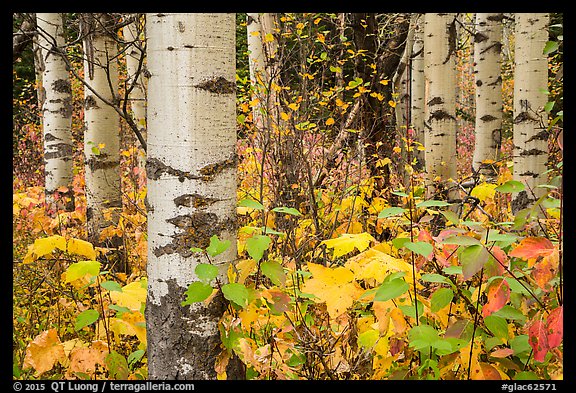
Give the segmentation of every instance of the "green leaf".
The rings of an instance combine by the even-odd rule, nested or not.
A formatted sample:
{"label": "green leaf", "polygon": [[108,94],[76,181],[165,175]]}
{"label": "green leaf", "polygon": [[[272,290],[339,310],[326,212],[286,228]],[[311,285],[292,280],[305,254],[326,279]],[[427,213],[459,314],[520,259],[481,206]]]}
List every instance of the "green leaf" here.
{"label": "green leaf", "polygon": [[421,275],[421,280],[423,281],[437,283],[450,283],[450,280],[446,277],[442,275],[435,273],[428,273],[430,274],[425,274]]}
{"label": "green leaf", "polygon": [[450,275],[458,275],[463,274],[461,266],[450,266],[443,268],[443,272]]}
{"label": "green leaf", "polygon": [[286,276],[283,268],[281,264],[277,262],[272,260],[267,260],[269,261],[264,261],[261,265],[262,273],[267,277],[277,286],[284,285],[286,280]]}
{"label": "green leaf", "polygon": [[486,326],[494,336],[502,339],[507,340],[508,338],[508,322],[503,318],[492,314],[484,318],[484,321]]}
{"label": "green leaf", "polygon": [[510,320],[520,321],[522,323],[526,322],[527,318],[522,312],[509,305],[505,305],[503,308],[490,315],[492,315],[504,318]]}
{"label": "green leaf", "polygon": [[531,351],[531,347],[529,343],[529,336],[527,335],[519,335],[509,340],[510,348],[514,351],[514,355],[516,355],[527,352]]}
{"label": "green leaf", "polygon": [[531,371],[521,371],[515,375],[513,379],[516,380],[540,380],[540,377],[533,372]]}
{"label": "green leaf", "polygon": [[474,245],[480,245],[481,243],[478,239],[468,236],[450,236],[442,241],[441,243],[444,244],[465,245],[463,246]]}
{"label": "green leaf", "polygon": [[180,304],[183,306],[192,304],[192,303],[204,301],[206,299],[212,294],[213,288],[209,284],[199,281],[195,281],[190,284],[185,294],[187,296],[185,301]]}
{"label": "green leaf", "polygon": [[89,274],[94,277],[100,273],[100,262],[94,261],[82,261],[75,263],[71,264],[67,269],[65,273],[65,282],[69,283],[83,277],[87,274]]}
{"label": "green leaf", "polygon": [[398,207],[391,207],[383,209],[378,215],[378,218],[385,218],[398,215],[403,213],[407,210],[406,209]]}
{"label": "green leaf", "polygon": [[192,247],[191,246],[190,251],[195,252],[204,252],[204,250],[200,248],[196,247]]}
{"label": "green leaf", "polygon": [[447,211],[441,211],[440,213],[449,221],[454,225],[458,225],[460,223],[460,219],[457,214],[449,210],[445,210]]}
{"label": "green leaf", "polygon": [[103,288],[108,290],[111,291],[115,291],[122,292],[122,286],[118,283],[114,281],[105,281],[100,284]]}
{"label": "green leaf", "polygon": [[491,231],[488,235],[488,242],[498,242],[500,246],[501,247],[505,247],[517,241],[518,240],[518,236],[512,234],[508,234],[504,233],[502,234],[494,232],[496,231]]}
{"label": "green leaf", "polygon": [[429,325],[423,324],[416,326],[412,327],[408,333],[409,346],[412,347],[416,350],[421,350],[432,346],[439,338],[438,331]]}
{"label": "green leaf", "polygon": [[109,377],[112,379],[117,379],[124,380],[128,379],[129,373],[129,369],[128,364],[126,360],[122,355],[115,351],[113,351],[106,356],[105,361],[107,368],[109,372]]}
{"label": "green leaf", "polygon": [[261,259],[265,251],[268,247],[271,242],[270,236],[262,235],[256,235],[246,240],[246,249],[251,258],[253,258],[257,263]]}
{"label": "green leaf", "polygon": [[132,368],[136,362],[137,362],[142,358],[145,353],[145,350],[136,350],[129,355],[127,361],[130,368]]}
{"label": "green leaf", "polygon": [[99,312],[93,309],[89,309],[80,313],[76,318],[74,326],[75,331],[78,331],[87,326],[88,326],[97,321],[100,315]]}
{"label": "green leaf", "polygon": [[405,243],[410,241],[410,239],[408,238],[399,237],[392,240],[392,245],[397,249],[399,249],[403,247]]}
{"label": "green leaf", "polygon": [[465,248],[460,248],[459,253],[459,260],[462,267],[463,278],[466,280],[474,276],[477,272],[481,270],[484,265],[488,260],[490,255],[484,246],[480,245],[471,245]]}
{"label": "green leaf", "polygon": [[280,213],[288,214],[298,216],[302,216],[302,215],[298,210],[294,208],[284,207],[275,207],[277,208],[273,208],[272,211]]}
{"label": "green leaf", "polygon": [[442,309],[452,302],[454,295],[452,290],[448,288],[439,288],[432,294],[431,299],[431,308],[432,312],[436,312]]}
{"label": "green leaf", "polygon": [[109,305],[109,308],[114,310],[118,312],[117,316],[119,316],[123,313],[127,312],[129,313],[132,311],[127,307],[119,306],[114,304],[110,304],[112,305]]}
{"label": "green leaf", "polygon": [[394,191],[390,193],[392,194],[403,197],[408,197],[409,195],[403,192],[399,191]]}
{"label": "green leaf", "polygon": [[558,50],[559,46],[558,42],[556,41],[547,41],[543,50],[543,55],[547,56],[548,55]]}
{"label": "green leaf", "polygon": [[304,354],[300,353],[293,353],[286,363],[287,365],[291,367],[296,367],[306,363],[306,357]]}
{"label": "green leaf", "polygon": [[428,257],[433,250],[433,246],[429,243],[425,242],[413,242],[408,241],[403,246],[410,250],[425,257]]}
{"label": "green leaf", "polygon": [[358,344],[360,347],[367,348],[372,348],[376,343],[379,337],[379,330],[370,329],[358,335]]}
{"label": "green leaf", "polygon": [[450,206],[451,204],[445,201],[433,200],[426,200],[428,201],[424,201],[417,204],[416,205],[417,208],[432,207],[439,207]]}
{"label": "green leaf", "polygon": [[206,283],[208,283],[212,280],[217,277],[219,271],[217,267],[213,265],[205,263],[201,263],[196,266],[195,271],[196,274],[198,278],[202,281]]}
{"label": "green leaf", "polygon": [[397,297],[408,291],[410,285],[400,278],[396,278],[389,281],[384,281],[375,294],[374,301],[386,301]]}
{"label": "green leaf", "polygon": [[545,103],[544,110],[548,113],[550,113],[551,112],[553,108],[555,103],[552,101]]}
{"label": "green leaf", "polygon": [[511,180],[495,188],[495,190],[504,193],[514,193],[523,191],[525,188],[524,184],[518,181],[512,180]]}
{"label": "green leaf", "polygon": [[210,256],[214,257],[222,253],[228,249],[231,243],[230,240],[226,240],[222,241],[219,239],[217,235],[213,235],[210,239],[210,243],[208,247],[207,246],[206,251]]}
{"label": "green leaf", "polygon": [[245,307],[248,303],[248,299],[249,295],[248,289],[242,284],[238,283],[229,283],[222,286],[222,291],[225,298],[233,302],[241,307]]}
{"label": "green leaf", "polygon": [[[400,308],[404,315],[408,316],[415,319],[416,318],[415,314],[415,309],[414,304],[410,304],[412,305],[399,305],[398,308]],[[417,302],[417,306],[418,316],[419,318],[423,315],[424,307],[422,302],[418,301]]]}
{"label": "green leaf", "polygon": [[244,199],[240,201],[239,200],[238,206],[241,207],[246,207],[251,208],[257,210],[264,210],[264,206],[259,202],[251,199]]}

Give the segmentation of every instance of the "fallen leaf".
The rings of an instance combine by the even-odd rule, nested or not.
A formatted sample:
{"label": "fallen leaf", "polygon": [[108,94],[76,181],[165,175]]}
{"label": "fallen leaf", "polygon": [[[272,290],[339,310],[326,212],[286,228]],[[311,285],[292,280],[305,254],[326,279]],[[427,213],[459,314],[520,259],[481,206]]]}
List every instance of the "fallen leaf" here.
{"label": "fallen leaf", "polygon": [[35,368],[35,376],[38,377],[53,368],[55,363],[64,359],[65,357],[64,347],[59,338],[56,329],[50,329],[37,335],[33,341],[28,344],[22,369]]}

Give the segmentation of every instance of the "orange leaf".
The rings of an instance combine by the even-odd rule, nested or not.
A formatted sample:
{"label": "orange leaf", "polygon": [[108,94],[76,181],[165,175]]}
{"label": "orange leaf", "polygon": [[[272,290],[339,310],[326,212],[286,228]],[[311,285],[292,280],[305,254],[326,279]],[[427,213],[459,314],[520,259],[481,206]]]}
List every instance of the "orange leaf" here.
{"label": "orange leaf", "polygon": [[39,334],[27,347],[23,365],[23,369],[29,368],[31,367],[35,369],[35,376],[37,377],[46,372],[52,369],[55,363],[65,358],[64,348],[58,336],[56,329],[50,329]]}
{"label": "orange leaf", "polygon": [[493,280],[490,284],[488,288],[488,302],[483,306],[482,313],[484,317],[485,317],[499,310],[507,303],[510,298],[510,289],[509,285],[505,279],[498,278]]}
{"label": "orange leaf", "polygon": [[501,376],[497,369],[493,366],[487,363],[479,362],[479,368],[475,369],[471,375],[471,379],[476,380],[501,380]]}
{"label": "orange leaf", "polygon": [[509,253],[510,256],[524,259],[528,261],[528,267],[532,267],[536,259],[540,256],[544,257],[548,256],[553,253],[555,249],[554,245],[546,238],[538,237],[540,238],[532,237],[524,238],[517,247]]}
{"label": "orange leaf", "polygon": [[84,347],[74,349],[70,355],[70,365],[65,376],[68,378],[74,377],[76,372],[87,374],[93,376],[96,370],[97,364],[105,365],[105,358],[108,353],[107,345],[99,340],[94,343],[100,343],[100,345],[94,345],[88,348]]}
{"label": "orange leaf", "polygon": [[498,358],[503,358],[514,354],[514,351],[510,348],[503,348],[496,350],[491,353],[490,354],[491,357]]}

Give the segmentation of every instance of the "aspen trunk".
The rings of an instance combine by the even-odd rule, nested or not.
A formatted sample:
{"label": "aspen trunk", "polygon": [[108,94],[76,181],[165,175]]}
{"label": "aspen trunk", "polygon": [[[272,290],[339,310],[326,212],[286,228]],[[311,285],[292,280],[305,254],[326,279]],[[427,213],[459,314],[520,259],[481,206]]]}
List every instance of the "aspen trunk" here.
{"label": "aspen trunk", "polygon": [[[148,86],[148,157],[146,166],[148,186],[148,296],[146,312],[148,339],[148,370],[150,379],[216,379],[214,363],[221,350],[218,322],[225,309],[223,298],[219,295],[207,305],[203,303],[181,306],[187,287],[196,280],[195,267],[201,263],[212,263],[221,269],[219,279],[225,284],[227,266],[236,259],[236,186],[235,57],[235,14],[147,14],[148,64],[150,75]],[[213,234],[232,243],[227,250],[210,261],[203,254],[190,251],[191,247],[207,248]],[[229,370],[228,379],[240,376],[237,370]]]}
{"label": "aspen trunk", "polygon": [[474,37],[474,52],[476,95],[475,144],[473,159],[473,169],[486,176],[493,177],[497,174],[495,168],[490,161],[497,161],[501,140],[502,116],[502,88],[501,65],[502,31],[502,23],[503,13],[477,13],[476,18],[476,33]]}
{"label": "aspen trunk", "polygon": [[269,38],[272,33],[274,25],[274,15],[269,13],[247,13],[247,39],[249,54],[249,66],[251,83],[255,98],[259,98],[259,103],[253,108],[253,123],[258,130],[262,131],[271,129],[271,121],[277,119],[276,107],[277,97],[276,91],[271,86],[274,77],[278,78],[277,71],[271,64],[269,60],[277,54],[277,41]]}
{"label": "aspen trunk", "polygon": [[[43,62],[42,83],[38,88],[41,92],[38,96],[40,102],[43,97],[43,104],[42,108],[43,118],[46,203],[50,210],[55,209],[74,210],[74,202],[71,187],[73,176],[73,152],[71,127],[72,121],[72,95],[70,77],[64,60],[58,52],[63,48],[65,44],[62,14],[56,13],[37,13],[37,25],[40,32],[38,40],[38,44]],[[55,194],[60,187],[64,187],[68,190],[61,194],[61,203],[56,204]]]}
{"label": "aspen trunk", "polygon": [[514,103],[513,135],[514,139],[514,179],[525,184],[526,190],[513,194],[512,209],[514,213],[529,206],[534,200],[545,194],[545,189],[535,187],[546,182],[546,176],[542,174],[547,170],[548,148],[548,119],[544,107],[547,101],[546,93],[548,82],[548,62],[543,50],[548,38],[547,28],[549,23],[549,13],[519,13],[514,16],[516,21],[515,44]]}
{"label": "aspen trunk", "polygon": [[458,192],[452,185],[450,179],[455,179],[457,175],[456,164],[456,118],[455,114],[456,104],[455,89],[456,81],[455,58],[456,41],[455,14],[426,13],[425,18],[424,44],[425,76],[429,83],[429,94],[427,98],[427,120],[425,136],[425,154],[426,170],[432,182],[428,188],[428,196],[430,197],[439,192],[448,190],[448,200],[457,199]]}
{"label": "aspen trunk", "polygon": [[[130,24],[124,26],[123,30],[124,40],[129,44],[126,54],[127,87],[133,86],[131,93],[130,91],[129,99],[132,118],[137,126],[145,141],[146,139],[146,82],[143,73],[145,66],[142,58],[145,56],[144,49],[144,29],[143,18],[139,18],[139,14],[135,14],[136,19]],[[143,149],[139,149],[138,160],[138,166],[144,168],[146,160],[146,154]],[[140,72],[138,72],[141,61]]]}
{"label": "aspen trunk", "polygon": [[[84,114],[85,118],[84,147],[85,159],[88,238],[94,244],[106,247],[120,247],[121,239],[116,236],[105,242],[100,242],[100,234],[103,229],[109,226],[118,224],[119,215],[121,207],[121,188],[119,163],[120,159],[119,151],[120,139],[119,116],[113,108],[106,104],[89,89],[85,87]],[[113,22],[107,14],[92,14],[87,16],[94,29],[84,42],[84,77],[86,81],[100,96],[109,101],[113,102],[117,100],[118,73],[117,58],[118,53],[116,41],[100,26],[104,26],[107,30],[111,29]],[[105,212],[111,213],[110,217]]]}
{"label": "aspen trunk", "polygon": [[[410,111],[411,125],[414,132],[413,139],[424,146],[425,142],[425,88],[424,65],[424,43],[423,39],[424,21],[424,16],[422,13],[417,19],[415,25],[411,64],[411,86],[410,101],[411,109]],[[424,151],[419,149],[414,149],[414,156],[417,160],[416,169],[424,169]]]}

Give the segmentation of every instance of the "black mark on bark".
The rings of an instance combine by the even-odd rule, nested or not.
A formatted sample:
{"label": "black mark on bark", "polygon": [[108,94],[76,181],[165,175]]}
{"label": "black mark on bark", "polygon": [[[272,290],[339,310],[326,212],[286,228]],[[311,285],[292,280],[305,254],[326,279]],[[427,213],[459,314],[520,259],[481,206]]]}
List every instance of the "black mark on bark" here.
{"label": "black mark on bark", "polygon": [[95,98],[93,95],[89,95],[85,98],[84,107],[86,109],[99,108],[99,107]]}
{"label": "black mark on bark", "polygon": [[429,106],[438,105],[444,103],[443,99],[440,97],[435,97],[429,101],[428,104]]}
{"label": "black mark on bark", "polygon": [[549,134],[547,130],[543,129],[535,135],[530,138],[526,141],[526,143],[535,140],[540,140],[544,141],[548,140]]}
{"label": "black mark on bark", "polygon": [[149,179],[155,180],[159,179],[163,173],[175,176],[177,176],[182,183],[185,178],[190,179],[199,179],[199,177],[193,175],[188,172],[178,170],[166,165],[159,160],[155,158],[148,158],[145,166],[147,175]]}
{"label": "black mark on bark", "polygon": [[102,170],[114,168],[119,166],[119,161],[108,161],[105,159],[109,156],[105,153],[101,153],[101,154],[97,156],[93,156],[86,161],[86,165],[91,171],[98,170]]}
{"label": "black mark on bark", "polygon": [[480,43],[487,40],[488,39],[487,35],[483,34],[484,33],[477,32],[474,36],[474,42],[476,43]]}
{"label": "black mark on bark", "polygon": [[67,93],[71,94],[71,84],[69,80],[63,79],[59,79],[55,81],[54,81],[52,85],[52,87],[55,92],[62,93]]}
{"label": "black mark on bark", "polygon": [[546,152],[540,149],[537,149],[533,148],[535,149],[525,150],[520,153],[520,156],[536,156],[544,154],[546,154]]}
{"label": "black mark on bark", "polygon": [[483,122],[488,122],[492,121],[497,120],[497,118],[491,115],[485,115],[481,117],[480,120],[485,121]]}
{"label": "black mark on bark", "polygon": [[220,173],[229,168],[234,168],[237,163],[237,157],[234,153],[231,158],[212,164],[207,165],[201,168],[199,172],[203,180],[207,181],[212,180]]}
{"label": "black mark on bark", "polygon": [[235,82],[228,81],[223,77],[221,76],[214,79],[209,79],[201,83],[194,86],[201,89],[206,90],[212,93],[223,94],[231,94],[235,93]]}
{"label": "black mark on bark", "polygon": [[515,214],[521,210],[525,209],[526,208],[530,205],[530,203],[534,201],[533,199],[529,198],[528,194],[526,191],[522,191],[518,193],[518,194],[511,202],[511,207],[513,214]]}
{"label": "black mark on bark", "polygon": [[177,207],[182,206],[198,208],[203,208],[208,206],[220,200],[215,198],[205,197],[198,194],[186,194],[178,197],[174,199],[174,202]]}
{"label": "black mark on bark", "polygon": [[49,159],[61,158],[65,158],[70,161],[73,149],[72,145],[64,143],[57,143],[49,146],[51,151],[45,153],[44,157],[47,161]]}
{"label": "black mark on bark", "polygon": [[430,120],[440,120],[451,119],[455,119],[454,116],[450,115],[450,114],[443,110],[436,110],[438,111],[434,111],[430,116]]}

